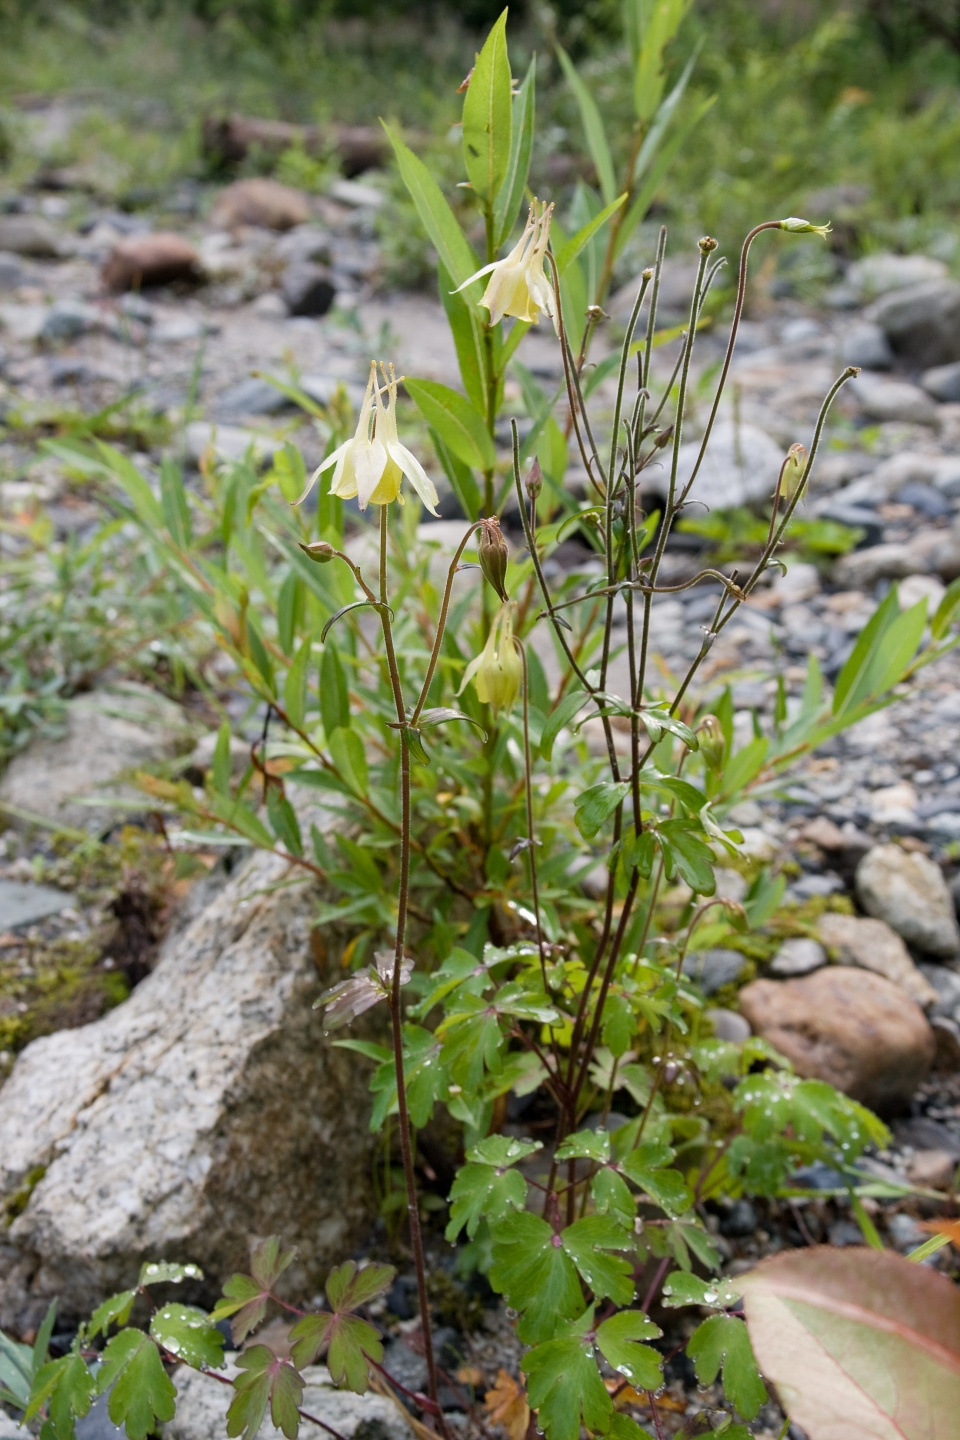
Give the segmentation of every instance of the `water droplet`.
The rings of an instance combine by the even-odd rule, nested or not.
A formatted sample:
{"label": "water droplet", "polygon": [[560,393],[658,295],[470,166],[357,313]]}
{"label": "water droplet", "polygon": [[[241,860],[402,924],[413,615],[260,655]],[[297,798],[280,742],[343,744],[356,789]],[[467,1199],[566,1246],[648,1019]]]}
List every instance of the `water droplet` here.
{"label": "water droplet", "polygon": [[718,1298],[718,1291],[711,1289],[704,1290],[703,1299],[706,1304],[712,1304],[716,1302]]}
{"label": "water droplet", "polygon": [[505,1309],[505,1313],[508,1319],[512,1321],[518,1318],[519,1312],[512,1307],[508,1306]]}

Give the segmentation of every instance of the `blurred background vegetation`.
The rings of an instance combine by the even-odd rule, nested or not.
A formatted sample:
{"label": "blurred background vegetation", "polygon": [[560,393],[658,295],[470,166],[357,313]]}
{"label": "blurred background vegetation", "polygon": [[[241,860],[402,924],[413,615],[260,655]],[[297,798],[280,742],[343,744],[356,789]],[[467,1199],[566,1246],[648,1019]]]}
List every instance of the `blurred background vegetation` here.
{"label": "blurred background vegetation", "polygon": [[[762,216],[808,208],[838,227],[833,246],[848,254],[876,248],[920,249],[960,263],[960,0],[696,0],[670,50],[675,71],[696,51],[696,67],[686,104],[716,94],[717,102],[671,170],[653,212],[688,235],[705,229],[731,237]],[[89,104],[81,123],[60,143],[67,161],[84,151],[122,162],[144,183],[163,186],[187,175],[205,179],[200,144],[201,117],[228,110],[300,121],[376,122],[378,115],[414,128],[439,168],[456,168],[449,132],[457,111],[456,90],[472,63],[479,36],[502,7],[496,0],[248,0],[94,0],[69,6],[53,0],[0,0],[5,43],[0,54],[0,114],[8,186],[27,181],[18,151],[18,115],[45,94],[75,94]],[[622,145],[629,144],[630,84],[618,0],[519,1],[511,12],[512,55],[518,72],[537,51],[541,140],[532,175],[539,191],[561,197],[589,168],[574,102],[553,55],[555,38],[569,48]],[[418,265],[412,260],[396,277],[415,282]]]}

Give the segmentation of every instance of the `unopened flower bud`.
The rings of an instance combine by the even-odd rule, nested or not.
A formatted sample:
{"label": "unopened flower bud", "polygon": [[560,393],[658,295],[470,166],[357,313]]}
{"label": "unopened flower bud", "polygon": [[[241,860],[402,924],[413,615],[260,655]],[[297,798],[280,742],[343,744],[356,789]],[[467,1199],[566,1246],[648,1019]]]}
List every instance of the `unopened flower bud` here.
{"label": "unopened flower bud", "polygon": [[533,463],[528,474],[525,484],[526,491],[531,500],[536,500],[541,492],[543,483],[543,479],[542,470],[538,459],[534,459]]}
{"label": "unopened flower bud", "polygon": [[789,503],[796,495],[804,474],[807,458],[807,451],[803,444],[796,442],[790,446],[781,469],[779,487],[780,495]]}
{"label": "unopened flower bud", "polygon": [[498,517],[481,520],[481,527],[478,545],[479,561],[483,575],[500,599],[505,602],[509,599],[505,586],[505,577],[509,556],[506,543],[502,535]]}
{"label": "unopened flower bud", "polygon": [[700,751],[707,765],[715,771],[719,771],[722,765],[725,746],[725,737],[720,721],[716,715],[710,714],[705,717],[696,730]]}
{"label": "unopened flower bud", "polygon": [[655,448],[663,448],[670,442],[673,436],[674,426],[671,424],[663,430],[659,432],[655,438],[654,443]]}
{"label": "unopened flower bud", "polygon": [[718,242],[714,237],[706,236],[699,241],[699,247],[701,254],[708,255],[717,248]]}
{"label": "unopened flower bud", "polygon": [[811,233],[816,234],[825,239],[828,234],[832,232],[832,227],[829,223],[825,225],[817,226],[804,219],[797,217],[789,217],[779,222],[779,228],[790,233]]}
{"label": "unopened flower bud", "polygon": [[654,268],[648,267],[641,272],[641,279],[648,282],[654,277]]}
{"label": "unopened flower bud", "polygon": [[307,544],[300,542],[300,547],[311,560],[322,564],[329,563],[336,555],[336,549],[326,541],[320,541]]}

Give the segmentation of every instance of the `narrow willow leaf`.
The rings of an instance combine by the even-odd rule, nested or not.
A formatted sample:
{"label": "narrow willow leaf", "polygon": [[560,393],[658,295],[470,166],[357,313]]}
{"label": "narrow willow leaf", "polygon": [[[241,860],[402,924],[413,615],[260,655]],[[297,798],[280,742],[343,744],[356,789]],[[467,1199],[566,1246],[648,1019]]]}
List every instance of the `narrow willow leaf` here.
{"label": "narrow willow leaf", "polygon": [[407,378],[406,384],[407,391],[428,424],[435,430],[456,456],[466,464],[482,470],[493,469],[496,463],[496,451],[483,417],[463,395],[436,381]]}
{"label": "narrow willow leaf", "polygon": [[596,170],[604,202],[608,205],[615,199],[617,193],[613,161],[600,113],[593,97],[566,51],[558,45],[557,54],[565,76],[572,89],[578,105],[590,155]]}
{"label": "narrow willow leaf", "polygon": [[384,128],[393,146],[401,176],[414,202],[421,220],[442,264],[454,281],[454,289],[462,284],[478,269],[478,260],[440,189],[426,165],[385,124]]}
{"label": "narrow willow leaf", "polygon": [[495,242],[498,249],[507,239],[517,219],[526,189],[533,144],[535,109],[535,88],[536,56],[531,62],[523,82],[513,100],[513,109],[510,153],[504,177],[497,195],[495,210]]}
{"label": "narrow willow leaf", "polygon": [[512,109],[512,84],[506,37],[507,12],[505,9],[493,26],[475,62],[464,100],[462,122],[464,162],[468,177],[477,195],[492,206],[506,172],[511,154]]}

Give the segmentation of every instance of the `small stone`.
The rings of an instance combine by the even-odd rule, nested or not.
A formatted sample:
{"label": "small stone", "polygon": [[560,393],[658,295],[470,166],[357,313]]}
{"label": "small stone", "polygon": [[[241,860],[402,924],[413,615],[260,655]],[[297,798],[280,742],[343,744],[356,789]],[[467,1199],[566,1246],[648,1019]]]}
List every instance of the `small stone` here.
{"label": "small stone", "polygon": [[881,1112],[892,1113],[907,1105],[933,1063],[936,1040],[922,1011],[904,992],[883,977],[850,966],[827,966],[805,977],[783,981],[757,980],[744,987],[739,998],[741,1009],[755,1031],[791,1060],[800,1076],[826,1080],[848,1095]]}
{"label": "small stone", "polygon": [[254,177],[230,184],[219,196],[210,217],[211,224],[227,229],[233,229],[240,225],[251,225],[279,231],[286,231],[307,222],[310,217],[309,202],[304,192],[265,177]]}
{"label": "small stone", "polygon": [[941,492],[922,482],[911,481],[893,497],[897,504],[908,505],[918,513],[929,518],[937,519],[952,514],[952,508],[948,500]]}
{"label": "small stone", "polygon": [[948,1016],[933,1014],[929,1020],[936,1040],[935,1070],[953,1074],[960,1069],[960,1022]]}
{"label": "small stone", "polygon": [[953,403],[960,402],[960,361],[930,368],[921,375],[920,382],[923,389],[937,401],[944,403]]}
{"label": "small stone", "polygon": [[896,1248],[901,1251],[908,1251],[917,1247],[930,1238],[929,1233],[923,1230],[917,1220],[912,1216],[900,1213],[887,1218],[887,1229]]}
{"label": "small stone", "polygon": [[823,945],[837,952],[839,963],[858,967],[883,976],[906,992],[919,1005],[925,1008],[937,1004],[938,993],[914,963],[901,937],[883,920],[831,913],[819,917],[818,928]]}
{"label": "small stone", "polygon": [[73,896],[50,887],[0,878],[0,930],[7,930],[33,923],[70,907],[73,903]]}
{"label": "small stone", "polygon": [[[334,1387],[327,1369],[320,1365],[308,1367],[302,1372],[306,1383],[301,1402],[302,1408],[330,1428],[326,1430],[305,1420],[300,1421],[299,1433],[303,1440],[329,1440],[329,1430],[347,1440],[413,1440],[412,1432],[402,1413],[391,1399],[369,1390],[362,1395]],[[173,1373],[172,1380],[178,1392],[175,1417],[161,1428],[164,1440],[227,1440],[226,1411],[235,1392],[212,1377],[181,1365]],[[280,1440],[281,1431],[273,1426],[268,1414],[259,1431],[264,1440]],[[239,1373],[237,1367],[228,1361],[220,1370],[232,1378]]]}
{"label": "small stone", "polygon": [[933,616],[945,594],[945,587],[937,577],[932,575],[912,575],[904,578],[898,585],[898,599],[901,610],[909,609],[924,599],[927,603],[927,617]]}
{"label": "small stone", "polygon": [[940,868],[925,855],[909,852],[894,844],[876,846],[861,860],[856,872],[856,888],[859,901],[868,914],[883,920],[909,943],[932,955],[952,957],[960,953],[960,932],[949,891]]}
{"label": "small stone", "polygon": [[725,985],[736,981],[746,962],[745,956],[740,952],[727,949],[714,949],[703,952],[691,954],[686,957],[683,964],[683,973],[698,983],[706,995],[712,995]]}
{"label": "small stone", "polygon": [[877,825],[916,824],[918,799],[916,791],[910,781],[903,781],[896,784],[872,792],[870,799],[870,810],[871,820]]}
{"label": "small stone", "polygon": [[900,380],[894,380],[868,373],[864,373],[849,382],[848,389],[868,417],[879,422],[894,421],[921,424],[934,424],[937,420],[937,407],[927,393],[919,387]]}
{"label": "small stone", "polygon": [[806,823],[801,830],[799,838],[810,841],[826,852],[839,851],[845,847],[845,839],[844,832],[835,823],[824,816],[818,816]]}
{"label": "small stone", "polygon": [[834,1222],[829,1228],[828,1237],[830,1245],[842,1248],[852,1246],[863,1246],[866,1242],[860,1227],[853,1221],[841,1219]]}
{"label": "small stone", "polygon": [[907,1161],[907,1174],[914,1185],[932,1189],[945,1190],[950,1188],[957,1169],[957,1160],[949,1151],[940,1149],[919,1150]]}
{"label": "small stone", "polygon": [[728,1211],[719,1218],[719,1232],[729,1238],[745,1238],[754,1234],[758,1225],[757,1213],[751,1202],[743,1197],[734,1202]]}
{"label": "small stone", "polygon": [[297,316],[316,317],[325,315],[331,307],[336,295],[336,289],[329,270],[320,264],[306,261],[288,265],[282,280],[282,293],[291,315]]}
{"label": "small stone", "polygon": [[841,589],[871,590],[879,579],[901,579],[917,572],[917,555],[908,543],[892,542],[878,545],[842,556],[834,568],[834,581]]}
{"label": "small stone", "polygon": [[877,300],[866,312],[866,318],[880,324],[898,355],[916,368],[927,369],[960,360],[960,285],[949,278],[928,280],[890,293]]}
{"label": "small stone", "polygon": [[816,511],[818,518],[830,520],[861,532],[858,547],[877,546],[882,538],[884,524],[881,517],[867,503],[852,503],[846,491],[817,504]]}
{"label": "small stone", "polygon": [[827,963],[827,957],[822,945],[812,938],[802,937],[794,937],[787,939],[780,947],[769,966],[769,973],[780,979],[784,979],[811,973]]}
{"label": "small stone", "polygon": [[879,325],[869,322],[859,322],[844,333],[842,339],[842,356],[844,364],[866,370],[877,371],[889,370],[894,365],[894,357],[892,349],[883,330]]}
{"label": "small stone", "polygon": [[375,209],[382,205],[385,197],[383,192],[373,186],[342,178],[337,178],[332,182],[327,191],[331,198],[352,208],[363,209]]}
{"label": "small stone", "polygon": [[788,889],[789,898],[800,901],[804,901],[816,897],[829,897],[830,895],[843,892],[845,888],[843,881],[837,875],[825,874],[805,874],[791,884]]}
{"label": "small stone", "polygon": [[924,977],[936,992],[937,1000],[930,1012],[931,1016],[938,1015],[956,1017],[960,1016],[960,974],[949,965],[922,962],[918,967]]}
{"label": "small stone", "polygon": [[76,301],[60,301],[51,307],[44,320],[39,333],[40,340],[48,342],[74,339],[96,328],[101,322],[101,314],[95,307]]}
{"label": "small stone", "polygon": [[264,379],[252,375],[222,393],[216,403],[217,412],[226,415],[272,415],[290,407],[293,403],[286,394]]}
{"label": "small stone", "polygon": [[47,219],[36,215],[0,215],[0,251],[7,251],[15,254],[45,259],[58,258],[65,250],[63,237]]}
{"label": "small stone", "polygon": [[771,587],[771,598],[774,603],[785,605],[804,602],[819,594],[821,589],[821,576],[815,565],[799,562],[794,562],[789,564],[786,574],[778,576]]}
{"label": "small stone", "polygon": [[718,1007],[705,1010],[705,1018],[712,1024],[715,1038],[741,1045],[751,1036],[751,1030],[748,1021],[738,1012]]}
{"label": "small stone", "polygon": [[16,254],[0,252],[0,289],[16,289],[27,282],[27,273]]}
{"label": "small stone", "polygon": [[157,232],[152,234],[132,236],[117,242],[102,269],[102,279],[105,286],[114,291],[138,290],[144,287],[164,285],[177,281],[197,281],[203,277],[198,252],[181,236],[172,232]]}

